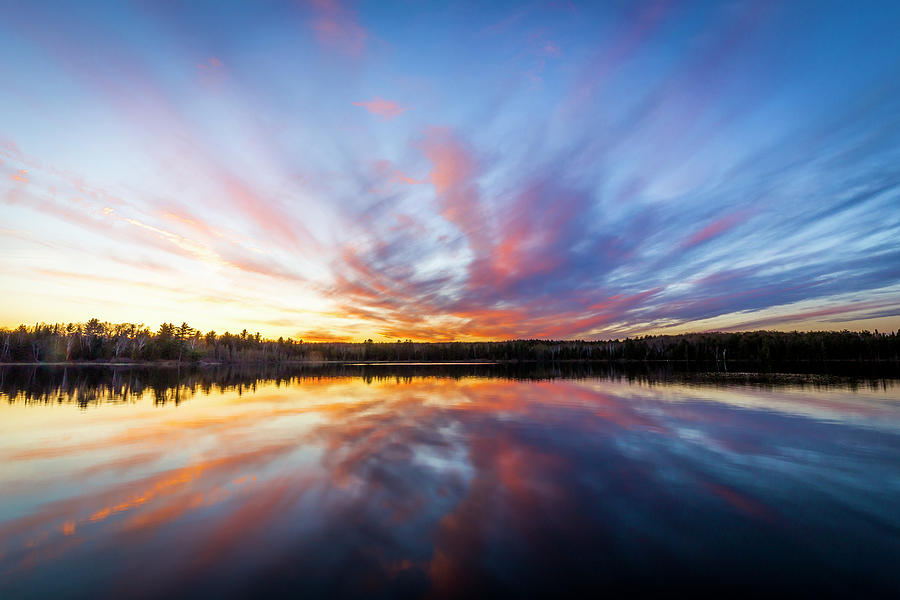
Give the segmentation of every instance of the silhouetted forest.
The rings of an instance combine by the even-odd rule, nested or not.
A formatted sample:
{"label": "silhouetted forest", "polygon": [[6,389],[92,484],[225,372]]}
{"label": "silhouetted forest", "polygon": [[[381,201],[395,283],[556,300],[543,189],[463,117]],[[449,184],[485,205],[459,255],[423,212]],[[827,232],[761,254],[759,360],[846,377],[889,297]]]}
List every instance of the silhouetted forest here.
{"label": "silhouetted forest", "polygon": [[441,362],[446,361],[678,361],[725,367],[744,361],[767,365],[789,362],[861,361],[900,362],[900,335],[893,333],[839,331],[793,332],[765,331],[690,334],[667,336],[645,336],[621,340],[583,341],[518,340],[493,342],[442,342],[428,343],[398,340],[394,342],[306,342],[290,339],[264,339],[257,333],[203,333],[184,323],[179,326],[164,322],[155,333],[145,326],[130,323],[114,324],[92,319],[85,323],[21,325],[14,329],[0,329],[0,362],[12,363],[177,361],[182,362],[239,363],[342,361]]}

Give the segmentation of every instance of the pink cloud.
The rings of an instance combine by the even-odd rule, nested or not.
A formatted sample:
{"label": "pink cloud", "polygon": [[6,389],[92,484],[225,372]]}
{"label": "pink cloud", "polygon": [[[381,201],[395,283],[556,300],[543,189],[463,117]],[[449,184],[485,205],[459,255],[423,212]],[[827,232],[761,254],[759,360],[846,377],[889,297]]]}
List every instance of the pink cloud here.
{"label": "pink cloud", "polygon": [[428,132],[420,147],[427,158],[433,164],[428,178],[437,193],[441,215],[456,226],[465,236],[471,248],[480,256],[489,254],[492,243],[485,228],[487,217],[481,201],[477,179],[480,170],[478,162],[472,152],[449,128],[433,127]]}
{"label": "pink cloud", "polygon": [[746,219],[746,212],[741,212],[727,215],[712,222],[683,241],[680,248],[684,249],[691,248],[700,244],[729,230],[742,222]]}
{"label": "pink cloud", "polygon": [[376,195],[386,193],[396,184],[415,185],[431,183],[426,180],[421,180],[414,178],[395,167],[390,161],[381,159],[372,162],[371,166],[375,183],[370,187],[369,192]]}
{"label": "pink cloud", "polygon": [[222,67],[222,61],[216,57],[211,57],[205,62],[196,64],[199,69],[216,69]]}
{"label": "pink cloud", "polygon": [[334,48],[345,54],[352,56],[357,56],[361,54],[364,48],[368,33],[357,21],[355,12],[344,7],[336,0],[314,0],[313,5],[316,11],[317,15],[312,24],[318,40],[322,45]]}
{"label": "pink cloud", "polygon": [[372,101],[353,102],[353,105],[363,107],[371,113],[379,116],[386,120],[389,120],[398,116],[409,109],[409,107],[400,106],[398,103],[392,100],[386,100],[376,96]]}

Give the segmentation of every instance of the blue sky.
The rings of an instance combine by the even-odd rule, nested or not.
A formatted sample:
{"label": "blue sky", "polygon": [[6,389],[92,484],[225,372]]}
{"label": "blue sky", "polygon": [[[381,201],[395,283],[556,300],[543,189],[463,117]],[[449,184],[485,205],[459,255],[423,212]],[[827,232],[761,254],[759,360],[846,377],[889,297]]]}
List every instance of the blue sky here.
{"label": "blue sky", "polygon": [[714,2],[365,3],[311,2],[231,3],[1,2],[0,7],[0,267],[2,323],[68,321],[186,322],[205,330],[246,329],[307,339],[413,339],[604,338],[647,333],[749,329],[897,329],[900,323],[900,8],[896,3]]}

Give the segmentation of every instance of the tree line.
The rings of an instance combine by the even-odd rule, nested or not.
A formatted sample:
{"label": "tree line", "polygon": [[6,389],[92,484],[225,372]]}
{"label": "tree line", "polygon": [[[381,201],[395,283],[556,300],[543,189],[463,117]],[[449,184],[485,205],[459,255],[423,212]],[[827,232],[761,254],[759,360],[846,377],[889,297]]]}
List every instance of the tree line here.
{"label": "tree line", "polygon": [[15,363],[164,361],[230,363],[248,362],[381,361],[413,362],[508,361],[676,361],[722,365],[747,361],[763,364],[814,361],[900,361],[900,334],[863,331],[819,331],[803,332],[757,331],[726,333],[721,332],[640,337],[602,341],[568,340],[557,341],[532,339],[489,342],[414,342],[410,340],[383,342],[305,342],[288,338],[268,339],[244,330],[239,333],[202,332],[186,324],[163,323],[155,332],[143,324],[102,322],[95,318],[83,323],[21,325],[12,329],[0,328],[0,362]]}

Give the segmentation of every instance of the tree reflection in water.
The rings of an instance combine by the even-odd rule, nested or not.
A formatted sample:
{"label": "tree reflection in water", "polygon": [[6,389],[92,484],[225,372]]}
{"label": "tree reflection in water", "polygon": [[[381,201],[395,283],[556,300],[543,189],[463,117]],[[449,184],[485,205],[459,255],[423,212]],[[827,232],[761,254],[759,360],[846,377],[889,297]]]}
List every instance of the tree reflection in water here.
{"label": "tree reflection in water", "polygon": [[197,370],[76,368],[2,370],[0,440],[2,510],[0,519],[0,591],[12,597],[61,593],[72,596],[302,595],[420,597],[482,594],[555,595],[590,591],[657,595],[675,589],[715,593],[778,590],[829,595],[885,594],[897,588],[890,558],[898,555],[900,473],[896,461],[900,424],[900,396],[890,379],[854,383],[800,380],[781,387],[766,379],[748,384],[648,372],[626,373],[595,370],[586,365],[540,372],[484,365],[464,367],[352,367]]}

